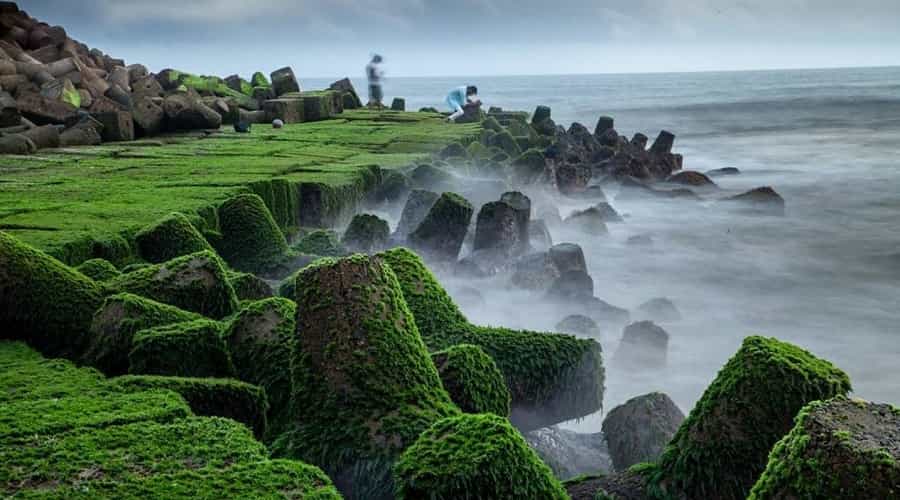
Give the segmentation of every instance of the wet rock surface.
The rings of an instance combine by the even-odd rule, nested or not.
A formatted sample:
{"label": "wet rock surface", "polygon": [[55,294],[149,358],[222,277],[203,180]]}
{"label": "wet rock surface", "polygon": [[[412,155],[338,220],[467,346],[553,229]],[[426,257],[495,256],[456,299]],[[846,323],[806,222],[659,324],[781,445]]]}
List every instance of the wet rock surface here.
{"label": "wet rock surface", "polygon": [[653,393],[630,399],[625,403],[611,410],[603,421],[602,430],[607,443],[614,468],[619,471],[623,471],[635,464],[656,461],[681,424],[684,419],[683,413],[667,395],[660,393]]}

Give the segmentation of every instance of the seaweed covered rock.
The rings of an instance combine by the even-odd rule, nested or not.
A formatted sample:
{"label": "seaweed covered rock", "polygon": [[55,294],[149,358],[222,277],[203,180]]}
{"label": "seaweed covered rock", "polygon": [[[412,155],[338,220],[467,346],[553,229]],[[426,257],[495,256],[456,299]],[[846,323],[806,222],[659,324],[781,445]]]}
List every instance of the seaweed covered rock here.
{"label": "seaweed covered rock", "polygon": [[239,301],[252,301],[265,299],[273,296],[274,292],[272,288],[266,281],[251,273],[234,272],[229,274],[229,282],[232,286]]}
{"label": "seaweed covered rock", "polygon": [[394,469],[397,483],[397,498],[428,498],[436,500],[446,500],[462,498],[506,498],[544,500],[569,498],[551,471],[529,447],[522,436],[504,418],[494,415],[465,415],[443,419],[424,432],[409,449],[404,452]]}
{"label": "seaweed covered rock", "polygon": [[420,225],[436,202],[440,198],[439,194],[434,192],[420,189],[410,191],[403,209],[394,235],[400,239],[404,239]]}
{"label": "seaweed covered rock", "polygon": [[222,237],[217,249],[224,259],[237,270],[252,272],[260,272],[270,269],[279,263],[288,251],[288,246],[284,235],[278,227],[271,213],[259,195],[255,194],[242,194],[226,200],[219,208],[218,212]]}
{"label": "seaweed covered rock", "polygon": [[611,410],[603,421],[602,430],[607,443],[613,466],[616,470],[623,471],[635,464],[656,461],[683,421],[685,416],[666,394],[655,392],[633,398]]}
{"label": "seaweed covered rock", "polygon": [[845,395],[852,389],[847,375],[827,361],[817,358],[801,348],[775,339],[755,336],[746,338],[737,353],[726,363],[710,386],[706,390],[663,453],[658,467],[648,473],[650,484],[680,498],[703,498],[744,499],[765,468],[770,449],[792,428],[795,415],[809,402]]}
{"label": "seaweed covered rock", "polygon": [[470,344],[479,346],[494,360],[504,375],[512,398],[511,419],[518,428],[528,430],[549,426],[563,421],[582,417],[597,411],[601,406],[605,373],[602,362],[600,345],[594,340],[577,339],[568,335],[475,326],[470,323],[419,257],[408,249],[399,248],[378,254],[388,262],[396,275],[420,333],[428,348],[435,351],[459,344]]}
{"label": "seaweed covered rock", "polygon": [[134,336],[132,349],[129,355],[129,373],[143,375],[158,375],[188,377],[235,377],[235,370],[222,334],[223,326],[220,322],[202,319],[181,323],[177,323],[139,331]]}
{"label": "seaweed covered rock", "polygon": [[154,224],[139,231],[135,236],[135,241],[140,256],[145,260],[152,263],[161,263],[182,256],[206,250],[213,250],[208,242],[183,214],[175,212]]}
{"label": "seaweed covered rock", "polygon": [[336,233],[330,230],[319,229],[311,232],[303,237],[295,244],[291,247],[296,251],[305,254],[318,256],[335,257],[346,255],[347,251],[340,242]]}
{"label": "seaweed covered rock", "polygon": [[111,281],[110,286],[115,290],[133,293],[216,319],[232,314],[237,309],[237,299],[220,258],[213,252],[208,250],[177,258],[164,263],[145,267],[123,275]]}
{"label": "seaweed covered rock", "polygon": [[101,258],[87,260],[75,268],[76,270],[88,277],[99,282],[104,282],[112,279],[120,275],[121,273],[113,264],[106,260]]}
{"label": "seaweed covered rock", "polygon": [[459,413],[443,388],[437,372],[419,335],[394,273],[382,258],[357,254],[343,259],[321,259],[303,269],[297,276],[297,350],[291,367],[295,370],[293,412],[297,417],[290,430],[281,434],[272,446],[274,455],[301,459],[324,468],[346,496],[352,498],[382,498],[390,496],[393,490],[389,469],[392,462],[427,427],[443,417]]}
{"label": "seaweed covered rock", "polygon": [[165,325],[201,319],[199,315],[185,311],[173,306],[128,293],[121,293],[106,298],[102,305],[93,316],[90,328],[90,336],[80,360],[84,364],[95,367],[108,375],[117,375],[127,373],[129,364],[128,356],[133,346],[133,337],[138,331]]}
{"label": "seaweed covered rock", "polygon": [[211,378],[193,378],[146,375],[128,375],[110,380],[111,386],[127,391],[140,391],[156,389],[165,389],[174,391],[182,396],[196,415],[225,417],[243,423],[252,430],[257,438],[261,438],[265,433],[267,404],[265,391],[257,386],[236,380]]}
{"label": "seaweed covered rock", "polygon": [[478,346],[461,344],[431,354],[431,356],[445,388],[453,401],[465,413],[491,413],[506,417],[510,414],[510,394],[502,374],[493,359]]}
{"label": "seaweed covered rock", "polygon": [[386,200],[390,202],[395,202],[400,200],[410,192],[411,188],[411,182],[407,176],[397,171],[387,171],[384,176],[378,191],[378,200]]}
{"label": "seaweed covered rock", "polygon": [[455,261],[458,256],[467,232],[474,210],[471,204],[464,198],[454,193],[443,193],[431,208],[423,221],[409,236],[411,246],[429,256],[441,260]]}
{"label": "seaweed covered rock", "polygon": [[350,252],[356,252],[369,253],[382,250],[387,244],[390,234],[390,229],[388,223],[375,215],[369,214],[357,214],[351,221],[342,239],[342,243]]}
{"label": "seaweed covered rock", "polygon": [[296,306],[294,302],[285,298],[277,297],[251,303],[243,307],[230,322],[225,333],[226,342],[231,354],[237,377],[241,380],[260,386],[266,391],[272,416],[277,418],[289,405],[293,384],[289,368],[296,347],[295,326]]}
{"label": "seaweed covered rock", "polygon": [[103,301],[101,286],[96,282],[44,253],[21,242],[16,238],[4,232],[0,232],[0,333],[0,338],[23,340],[47,355],[60,356],[73,356],[80,353],[90,327],[91,317]]}
{"label": "seaweed covered rock", "polygon": [[624,367],[659,368],[665,366],[667,358],[669,335],[665,330],[651,321],[641,321],[630,324],[624,328],[619,347],[614,357],[614,362]]}
{"label": "seaweed covered rock", "polygon": [[829,499],[833,498],[886,499],[900,497],[900,410],[895,406],[839,397],[825,402],[819,401],[811,403],[798,414],[793,430],[775,445],[769,457],[768,466],[751,491],[748,500],[787,499]]}

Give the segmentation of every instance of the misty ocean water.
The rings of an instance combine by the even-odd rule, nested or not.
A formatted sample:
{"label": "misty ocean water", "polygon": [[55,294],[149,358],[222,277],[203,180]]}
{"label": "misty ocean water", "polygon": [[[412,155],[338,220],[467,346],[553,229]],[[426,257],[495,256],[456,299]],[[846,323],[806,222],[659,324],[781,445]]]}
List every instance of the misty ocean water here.
{"label": "misty ocean water", "polygon": [[[641,319],[636,306],[654,297],[669,297],[680,310],[683,320],[661,324],[670,334],[668,366],[654,371],[623,370],[608,366],[621,335],[621,327],[604,331],[600,339],[608,369],[604,406],[607,411],[631,397],[653,391],[667,392],[686,414],[746,335],[774,336],[799,345],[831,361],[851,375],[855,396],[900,404],[900,116],[900,68],[856,69],[672,74],[449,78],[399,78],[386,81],[385,95],[406,97],[407,109],[441,105],[445,93],[456,85],[477,84],[484,104],[531,111],[538,104],[551,105],[556,123],[580,122],[592,130],[600,114],[613,116],[621,135],[643,132],[652,138],[663,128],[677,134],[676,151],[683,154],[686,171],[737,166],[741,175],[715,178],[721,190],[703,195],[703,201],[651,200],[615,200],[616,188],[607,189],[607,199],[626,218],[624,223],[609,224],[610,235],[594,237],[552,228],[554,242],[572,241],[584,248],[597,297],[632,312],[632,320]],[[524,293],[511,291],[501,278],[488,283],[471,283],[483,293],[487,305],[463,307],[473,322],[550,331],[565,314]],[[732,211],[714,200],[760,186],[772,186],[786,199],[786,217],[750,215]],[[565,425],[581,432],[599,432],[602,413]],[[562,216],[590,205],[589,201],[557,200]],[[628,237],[645,234],[654,238],[652,247],[626,246]],[[467,284],[444,276],[451,291]]]}

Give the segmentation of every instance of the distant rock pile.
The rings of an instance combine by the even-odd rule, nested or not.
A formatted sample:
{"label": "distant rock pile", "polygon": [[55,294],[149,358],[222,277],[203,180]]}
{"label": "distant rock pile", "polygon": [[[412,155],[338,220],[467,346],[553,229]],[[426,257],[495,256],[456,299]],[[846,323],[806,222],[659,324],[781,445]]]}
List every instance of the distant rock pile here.
{"label": "distant rock pile", "polygon": [[203,129],[218,129],[224,124],[234,124],[236,130],[246,131],[251,123],[294,123],[326,119],[346,109],[362,107],[359,98],[348,78],[338,81],[325,91],[303,92],[292,69],[286,66],[271,73],[271,82],[261,73],[255,73],[249,82],[236,74],[225,78],[195,75],[171,69],[153,74],[142,64],[129,64],[70,38],[63,27],[47,25],[31,17],[12,2],[1,2],[0,10],[0,154],[30,154],[39,149],[127,141],[168,132]]}

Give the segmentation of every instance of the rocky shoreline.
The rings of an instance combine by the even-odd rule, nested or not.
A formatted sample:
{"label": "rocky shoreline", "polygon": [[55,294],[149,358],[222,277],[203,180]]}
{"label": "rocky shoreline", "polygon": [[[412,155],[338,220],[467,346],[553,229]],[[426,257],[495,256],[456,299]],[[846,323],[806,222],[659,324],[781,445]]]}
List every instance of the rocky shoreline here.
{"label": "rocky shoreline", "polygon": [[[748,336],[687,416],[663,393],[641,395],[608,412],[597,434],[581,435],[555,426],[601,411],[608,369],[651,371],[667,363],[669,335],[663,327],[681,314],[670,299],[655,298],[633,313],[599,298],[581,246],[557,240],[571,231],[602,240],[610,225],[629,223],[615,208],[616,199],[635,198],[668,204],[699,203],[760,216],[785,216],[785,201],[770,187],[729,194],[712,180],[737,170],[687,171],[672,134],[620,136],[611,117],[600,117],[593,131],[576,122],[566,129],[554,123],[550,107],[539,106],[531,113],[490,108],[463,125],[444,124],[436,112],[365,111],[346,79],[321,92],[303,92],[289,67],[245,80],[201,77],[171,70],[155,75],[77,44],[58,29],[37,22],[4,1],[0,69],[4,118],[20,121],[2,137],[5,161],[10,185],[34,186],[26,175],[55,161],[60,169],[92,166],[142,175],[87,180],[69,187],[83,197],[105,189],[128,192],[155,169],[169,176],[196,171],[196,157],[207,155],[223,166],[255,157],[250,176],[241,165],[224,187],[204,180],[183,185],[183,207],[153,197],[107,206],[82,201],[70,225],[92,208],[110,228],[80,235],[27,219],[40,210],[7,196],[0,224],[0,393],[0,469],[4,495],[49,498],[287,497],[292,498],[598,498],[643,499],[890,498],[897,495],[900,474],[896,407],[847,399],[852,384],[844,371],[792,344],[766,337]],[[463,300],[478,303],[485,280],[498,281],[561,314],[556,333],[474,324],[460,306]],[[112,156],[91,158],[102,138],[129,139],[127,122],[139,135],[197,127],[206,139],[171,137],[172,143],[122,143]],[[622,327],[620,349],[605,359],[597,335]],[[246,134],[240,128],[277,119],[284,128]],[[562,219],[560,199],[591,205]],[[53,108],[61,120],[38,124],[35,111]],[[142,186],[151,192],[172,187],[156,177]],[[159,116],[158,128],[142,126],[142,112]],[[450,279],[469,282],[467,290],[447,289]],[[54,67],[67,59],[77,70],[62,74]],[[92,140],[71,149],[74,131]],[[34,197],[59,197],[55,183]],[[635,235],[629,244],[653,245],[652,238]],[[116,219],[125,205],[138,214]],[[238,124],[233,133],[218,130],[227,122]],[[110,100],[115,110],[90,109]]]}

